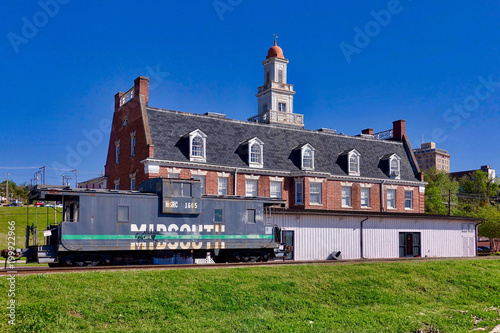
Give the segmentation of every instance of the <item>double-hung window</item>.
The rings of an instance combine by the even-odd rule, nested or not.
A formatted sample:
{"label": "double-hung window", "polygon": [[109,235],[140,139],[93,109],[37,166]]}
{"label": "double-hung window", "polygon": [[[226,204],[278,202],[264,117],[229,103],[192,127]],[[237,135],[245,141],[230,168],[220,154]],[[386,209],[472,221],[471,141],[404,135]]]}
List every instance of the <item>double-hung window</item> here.
{"label": "double-hung window", "polygon": [[312,182],[310,184],[310,203],[313,204],[321,204],[321,195],[322,183],[318,183]]}

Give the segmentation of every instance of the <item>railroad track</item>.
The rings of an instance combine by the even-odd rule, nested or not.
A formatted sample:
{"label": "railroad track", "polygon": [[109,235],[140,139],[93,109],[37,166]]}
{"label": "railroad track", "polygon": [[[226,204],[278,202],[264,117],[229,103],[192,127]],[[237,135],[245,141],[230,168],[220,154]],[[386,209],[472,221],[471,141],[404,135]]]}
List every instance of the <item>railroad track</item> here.
{"label": "railroad track", "polygon": [[336,265],[362,263],[406,262],[409,261],[429,261],[462,260],[500,260],[500,256],[481,256],[466,258],[461,257],[455,258],[405,258],[383,259],[361,259],[339,260],[296,261],[281,261],[259,262],[235,263],[203,264],[156,265],[137,265],[115,266],[72,267],[58,267],[54,268],[44,267],[20,267],[13,269],[0,268],[0,276],[14,275],[50,274],[77,272],[104,271],[150,270],[194,269],[234,268],[239,267],[252,267],[250,266],[265,267],[287,265]]}

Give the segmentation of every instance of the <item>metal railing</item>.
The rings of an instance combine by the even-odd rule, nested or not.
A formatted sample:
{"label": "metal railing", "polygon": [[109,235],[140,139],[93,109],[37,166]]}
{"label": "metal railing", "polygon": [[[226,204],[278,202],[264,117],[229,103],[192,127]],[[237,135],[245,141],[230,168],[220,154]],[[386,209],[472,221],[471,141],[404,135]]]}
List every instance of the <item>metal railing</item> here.
{"label": "metal railing", "polygon": [[379,140],[386,140],[390,139],[394,137],[393,130],[393,129],[389,130],[388,130],[381,132],[373,134],[373,138]]}
{"label": "metal railing", "polygon": [[303,115],[299,114],[290,113],[270,110],[247,119],[250,121],[262,123],[273,123],[290,124],[303,126]]}
{"label": "metal railing", "polygon": [[120,107],[127,103],[129,101],[134,98],[134,87],[133,87],[130,89],[124,94],[120,97]]}

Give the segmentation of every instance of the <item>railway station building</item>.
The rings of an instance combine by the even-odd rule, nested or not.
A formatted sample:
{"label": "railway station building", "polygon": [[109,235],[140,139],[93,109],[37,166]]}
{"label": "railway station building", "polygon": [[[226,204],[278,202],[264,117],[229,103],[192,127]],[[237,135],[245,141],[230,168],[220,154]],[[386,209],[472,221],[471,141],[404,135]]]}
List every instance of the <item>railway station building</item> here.
{"label": "railway station building", "polygon": [[[335,250],[343,251],[347,258],[415,256],[464,256],[475,255],[475,243],[468,238],[476,235],[476,222],[455,219],[431,218],[423,214],[425,185],[423,177],[406,134],[405,120],[394,120],[386,129],[376,132],[370,128],[360,130],[358,135],[348,136],[326,128],[313,130],[304,128],[304,115],[295,112],[293,105],[294,89],[287,79],[287,66],[289,62],[275,41],[263,62],[263,84],[257,88],[257,112],[246,120],[230,119],[223,114],[206,112],[190,113],[149,106],[149,78],[137,77],[132,88],[115,94],[115,107],[105,168],[106,188],[118,190],[137,190],[140,183],[152,178],[200,179],[203,194],[229,196],[282,198],[287,204],[281,215],[276,211],[275,219],[291,232],[290,236],[296,250],[295,259],[324,259]],[[316,238],[314,250],[309,249],[312,240]]]}

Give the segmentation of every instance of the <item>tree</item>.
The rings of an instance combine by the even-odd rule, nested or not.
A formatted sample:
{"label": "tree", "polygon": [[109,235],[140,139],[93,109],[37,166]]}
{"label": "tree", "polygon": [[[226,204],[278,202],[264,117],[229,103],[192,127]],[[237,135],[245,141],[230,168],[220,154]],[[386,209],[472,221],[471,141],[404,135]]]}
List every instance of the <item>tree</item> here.
{"label": "tree", "polygon": [[459,190],[459,185],[457,181],[451,179],[449,175],[443,171],[439,171],[435,168],[432,168],[424,174],[424,179],[427,183],[425,193],[425,212],[431,214],[445,215],[450,213],[455,216],[458,212],[457,205],[458,201],[457,194]]}

